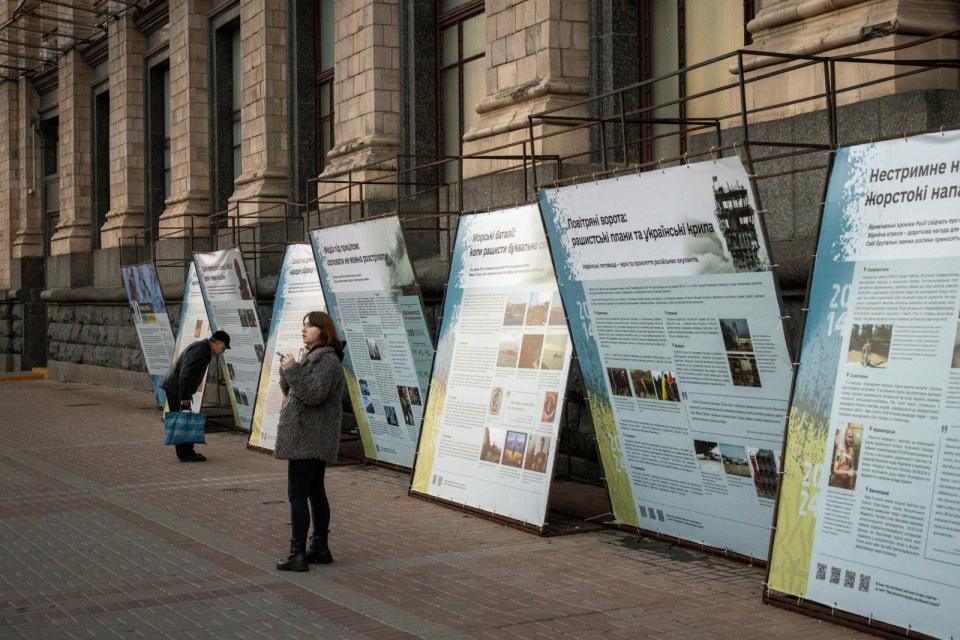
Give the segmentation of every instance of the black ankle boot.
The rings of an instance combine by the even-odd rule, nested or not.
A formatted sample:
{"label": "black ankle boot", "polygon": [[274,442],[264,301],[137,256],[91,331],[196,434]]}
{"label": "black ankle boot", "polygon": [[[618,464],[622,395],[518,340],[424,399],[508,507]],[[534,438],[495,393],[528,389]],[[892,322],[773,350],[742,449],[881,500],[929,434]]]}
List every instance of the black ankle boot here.
{"label": "black ankle boot", "polygon": [[309,570],[305,549],[306,545],[305,541],[291,540],[290,550],[290,554],[287,560],[282,562],[278,562],[276,568],[280,571],[286,571],[305,572]]}
{"label": "black ankle boot", "polygon": [[315,534],[312,538],[310,548],[306,555],[308,563],[313,564],[329,564],[333,562],[333,557],[328,546],[328,537],[329,531],[319,534]]}

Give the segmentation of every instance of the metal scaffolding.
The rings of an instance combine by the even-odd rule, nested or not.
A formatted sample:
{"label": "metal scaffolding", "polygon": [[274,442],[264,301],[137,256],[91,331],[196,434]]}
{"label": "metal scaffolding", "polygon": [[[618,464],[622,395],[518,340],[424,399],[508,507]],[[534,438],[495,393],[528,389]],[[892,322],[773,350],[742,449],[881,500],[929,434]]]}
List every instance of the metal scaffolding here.
{"label": "metal scaffolding", "polygon": [[14,81],[22,77],[32,77],[56,68],[58,57],[77,47],[85,47],[106,38],[110,21],[147,3],[147,0],[21,0],[11,13],[0,25],[0,82]]}

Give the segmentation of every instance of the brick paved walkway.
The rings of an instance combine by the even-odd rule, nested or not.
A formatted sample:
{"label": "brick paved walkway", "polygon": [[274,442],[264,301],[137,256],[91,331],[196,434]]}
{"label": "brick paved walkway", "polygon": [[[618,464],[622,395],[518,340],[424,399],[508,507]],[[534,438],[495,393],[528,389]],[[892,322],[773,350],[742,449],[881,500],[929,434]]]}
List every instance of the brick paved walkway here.
{"label": "brick paved walkway", "polygon": [[245,450],[243,433],[210,433],[206,464],[179,464],[170,448],[157,444],[162,430],[149,393],[51,382],[0,382],[0,638],[476,638],[760,638],[867,638],[831,624],[759,604],[762,570],[610,531],[545,539],[406,496],[407,476],[376,467],[336,467],[327,473],[334,520],[331,544],[337,563],[302,574],[280,574],[272,568],[289,540],[284,463]]}

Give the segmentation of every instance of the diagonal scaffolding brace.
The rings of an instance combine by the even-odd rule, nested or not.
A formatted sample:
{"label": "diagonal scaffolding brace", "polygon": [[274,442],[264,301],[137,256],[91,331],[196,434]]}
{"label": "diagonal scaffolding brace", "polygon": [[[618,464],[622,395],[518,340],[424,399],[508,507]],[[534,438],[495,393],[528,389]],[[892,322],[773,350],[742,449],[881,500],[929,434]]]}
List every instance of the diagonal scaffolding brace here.
{"label": "diagonal scaffolding brace", "polygon": [[0,83],[37,75],[50,67],[56,65],[56,58],[79,46],[86,46],[105,39],[108,35],[107,22],[129,12],[139,10],[144,0],[120,0],[116,2],[98,3],[69,0],[22,0],[7,19],[0,24],[0,44],[6,45],[7,51],[0,52],[12,64],[2,67],[17,72],[14,76],[3,74],[0,78]]}

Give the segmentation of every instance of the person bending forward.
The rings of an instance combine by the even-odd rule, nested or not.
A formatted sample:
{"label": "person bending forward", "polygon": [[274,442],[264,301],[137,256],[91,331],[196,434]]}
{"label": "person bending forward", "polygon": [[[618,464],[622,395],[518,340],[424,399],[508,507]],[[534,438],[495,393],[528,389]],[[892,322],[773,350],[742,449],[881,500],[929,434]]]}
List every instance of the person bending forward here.
{"label": "person bending forward", "polygon": [[[292,531],[289,558],[276,564],[279,571],[307,571],[309,563],[328,564],[334,561],[328,545],[330,510],[324,484],[325,468],[337,460],[342,417],[342,396],[345,386],[345,378],[342,365],[343,347],[331,318],[326,312],[313,311],[307,314],[303,321],[302,336],[306,352],[299,362],[290,354],[282,355],[280,362],[280,384],[286,401],[279,418],[274,454],[275,458],[288,460],[288,498],[290,503]],[[312,513],[313,535],[309,552],[306,548],[306,541]]]}
{"label": "person bending forward", "polygon": [[[225,350],[230,348],[230,335],[223,331],[215,331],[210,338],[194,342],[184,350],[165,377],[161,385],[165,392],[169,411],[190,410],[192,397],[199,389],[207,375],[207,371],[212,358],[221,356]],[[205,456],[194,451],[194,443],[174,445],[180,462],[202,462],[206,460]]]}

